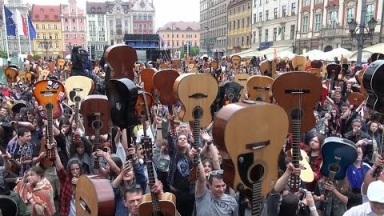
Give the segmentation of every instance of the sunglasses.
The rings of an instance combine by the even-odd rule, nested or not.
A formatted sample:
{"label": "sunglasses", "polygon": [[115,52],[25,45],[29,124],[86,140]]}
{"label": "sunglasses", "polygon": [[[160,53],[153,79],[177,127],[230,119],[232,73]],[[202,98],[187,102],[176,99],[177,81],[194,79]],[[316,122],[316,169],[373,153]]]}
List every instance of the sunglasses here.
{"label": "sunglasses", "polygon": [[220,169],[218,170],[213,170],[210,172],[209,173],[208,179],[209,178],[212,176],[219,176],[224,174],[224,170]]}

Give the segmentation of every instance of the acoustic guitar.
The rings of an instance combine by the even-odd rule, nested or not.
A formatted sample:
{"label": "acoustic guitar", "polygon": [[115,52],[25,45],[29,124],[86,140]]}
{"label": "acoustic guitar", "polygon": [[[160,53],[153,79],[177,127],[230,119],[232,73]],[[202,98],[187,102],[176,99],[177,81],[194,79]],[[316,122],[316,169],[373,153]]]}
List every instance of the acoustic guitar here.
{"label": "acoustic guitar", "polygon": [[139,123],[136,113],[135,108],[137,102],[138,96],[138,89],[134,82],[127,78],[123,78],[119,79],[112,79],[107,82],[106,90],[106,94],[111,107],[110,112],[110,116],[113,124],[121,128],[129,128],[134,126]]}
{"label": "acoustic guitar", "polygon": [[[209,125],[213,117],[210,114],[210,107],[214,101],[217,95],[218,91],[218,85],[214,77],[209,74],[182,74],[176,79],[173,88],[175,93],[177,97],[184,106],[185,110],[184,116],[182,118],[183,121],[188,122],[193,122],[193,132],[194,142],[191,147],[198,148],[199,144],[200,132],[201,127],[205,127]],[[198,156],[195,156],[193,160],[193,167],[190,173],[189,178],[190,182],[195,182],[197,179],[197,166],[199,162]]]}
{"label": "acoustic guitar", "polygon": [[248,98],[251,100],[257,101],[261,101],[269,103],[271,102],[272,90],[272,85],[274,81],[271,77],[267,76],[257,75],[252,75],[248,80],[247,84]]}
{"label": "acoustic guitar", "polygon": [[246,90],[247,84],[248,78],[249,80],[250,75],[246,73],[237,73],[236,75],[235,73],[234,80],[235,82],[241,85],[242,89],[240,94],[241,94],[240,98],[243,99],[245,99]]}
{"label": "acoustic guitar", "polygon": [[75,192],[76,215],[89,216],[111,216],[115,215],[115,198],[113,190],[111,186],[110,180],[105,178],[104,176],[94,175],[81,175],[78,180]]}
{"label": "acoustic guitar", "polygon": [[[174,194],[170,193],[166,193],[156,194],[151,192],[151,193],[143,195],[142,201],[138,207],[139,215],[150,215],[175,216],[176,212],[176,198]],[[150,137],[146,135],[146,130],[143,130],[144,134],[141,138],[141,142],[144,150],[144,157],[147,169],[148,177],[148,183],[151,188],[156,182],[154,166],[152,162],[153,153],[152,148],[152,141]],[[147,114],[142,114],[142,123],[144,126]]]}
{"label": "acoustic guitar", "polygon": [[59,58],[56,60],[56,64],[59,71],[65,70],[64,69],[64,67],[66,63],[65,59],[61,58]]}
{"label": "acoustic guitar", "polygon": [[8,216],[18,216],[19,214],[18,210],[19,210],[18,204],[16,202],[11,196],[7,195],[0,195],[0,211],[1,215]]}
{"label": "acoustic guitar", "polygon": [[304,56],[298,55],[294,57],[293,57],[291,61],[292,68],[290,69],[293,71],[305,71],[305,67],[307,62],[307,58]]}
{"label": "acoustic guitar", "polygon": [[264,61],[260,62],[260,71],[261,75],[272,77],[275,77],[277,66],[276,62],[275,60],[269,61],[271,60],[262,60]]}
{"label": "acoustic guitar", "polygon": [[126,45],[120,44],[116,44],[118,45],[113,45],[107,48],[105,52],[104,57],[105,58],[107,63],[111,69],[111,79],[114,79],[127,78],[133,81],[135,76],[133,70],[135,62],[137,59],[137,54],[135,49]]}
{"label": "acoustic guitar", "polygon": [[[176,70],[162,70],[154,74],[153,78],[153,82],[154,86],[158,93],[159,93],[158,98],[161,104],[168,106],[168,111],[170,116],[174,116],[173,105],[177,103],[177,99],[173,91],[173,85],[175,81],[180,75]],[[175,129],[174,118],[171,118],[170,123],[171,134],[174,138],[176,134]]]}
{"label": "acoustic guitar", "polygon": [[321,81],[314,74],[299,72],[289,72],[282,74],[276,78],[272,86],[272,93],[277,103],[284,108],[288,115],[290,122],[289,130],[292,135],[292,162],[295,167],[299,169],[300,165],[304,167],[301,171],[300,178],[300,180],[296,175],[291,175],[290,184],[291,191],[296,192],[299,190],[301,180],[305,182],[312,182],[314,179],[314,174],[308,161],[305,155],[303,155],[299,145],[301,138],[302,132],[306,132],[312,129],[315,124],[315,118],[313,113],[313,109],[319,101],[321,93]]}
{"label": "acoustic guitar", "polygon": [[42,118],[47,119],[48,119],[48,109],[52,109],[52,118],[55,119],[60,117],[62,113],[62,108],[60,103],[63,98],[64,98],[65,94],[65,90],[64,85],[60,82],[56,80],[43,80],[35,83],[33,87],[32,92],[37,101],[40,106],[39,109],[39,113]]}
{"label": "acoustic guitar", "polygon": [[334,82],[338,81],[338,77],[341,71],[341,65],[339,64],[333,63],[326,65],[327,77],[327,78],[330,82],[329,83],[329,89],[334,89]]}
{"label": "acoustic guitar", "polygon": [[12,83],[17,82],[17,78],[19,73],[17,69],[17,68],[12,67],[8,66],[4,67],[3,68],[4,74],[8,83]]}
{"label": "acoustic guitar", "polygon": [[39,80],[44,80],[48,79],[48,75],[49,76],[51,72],[49,70],[45,69],[44,70],[40,70],[39,73],[39,74],[38,80],[41,81]]}
{"label": "acoustic guitar", "polygon": [[223,89],[224,87],[224,96],[223,100],[224,104],[222,105],[226,105],[230,103],[234,103],[239,101],[240,99],[240,93],[242,89],[242,86],[239,84],[235,82],[231,81],[224,84]]}
{"label": "acoustic guitar", "polygon": [[83,76],[71,76],[66,79],[65,84],[66,95],[68,100],[67,103],[69,106],[73,106],[75,103],[75,97],[77,96],[83,99],[94,91],[95,85],[93,80],[87,77]]}
{"label": "acoustic guitar", "polygon": [[154,90],[153,77],[156,72],[157,74],[157,70],[153,68],[146,68],[140,71],[140,73],[141,80],[144,84],[144,87],[143,87],[145,91],[151,94],[154,94]]}
{"label": "acoustic guitar", "polygon": [[367,102],[366,103],[367,107],[382,114],[384,114],[384,91],[382,87],[382,84],[384,80],[384,60],[379,60],[372,62],[366,70],[363,76],[363,84],[364,88],[367,92],[368,96]]}
{"label": "acoustic guitar", "polygon": [[[252,215],[260,215],[262,201],[272,189],[275,181],[278,179],[278,159],[279,151],[277,151],[285,141],[288,130],[288,118],[286,112],[279,106],[272,104],[247,100],[242,102],[235,103],[225,106],[216,114],[212,130],[214,142],[221,152],[226,152],[221,155],[229,155],[229,158],[223,157],[224,181],[231,187],[235,189],[239,189],[243,188],[244,194],[252,203]],[[244,130],[244,128],[253,128],[253,130]]]}
{"label": "acoustic guitar", "polygon": [[18,77],[22,83],[24,83],[26,85],[31,85],[34,79],[34,78],[31,72],[25,71],[27,72],[23,72],[19,73]]}
{"label": "acoustic guitar", "polygon": [[320,169],[321,174],[325,176],[330,176],[332,171],[336,173],[333,174],[335,180],[343,180],[346,176],[346,171],[349,166],[355,162],[358,156],[357,150],[355,144],[351,141],[347,139],[338,137],[329,137],[324,140],[324,144],[321,146],[321,150],[323,159],[323,162]]}
{"label": "acoustic guitar", "polygon": [[362,93],[358,92],[352,92],[348,95],[347,99],[350,105],[354,105],[355,109],[356,108],[362,104],[362,102],[364,102],[366,98]]}
{"label": "acoustic guitar", "polygon": [[103,95],[87,95],[83,100],[80,107],[80,112],[83,116],[84,125],[85,131],[87,135],[91,135],[108,134],[109,132],[109,128],[108,124],[110,119],[110,105],[107,96]]}

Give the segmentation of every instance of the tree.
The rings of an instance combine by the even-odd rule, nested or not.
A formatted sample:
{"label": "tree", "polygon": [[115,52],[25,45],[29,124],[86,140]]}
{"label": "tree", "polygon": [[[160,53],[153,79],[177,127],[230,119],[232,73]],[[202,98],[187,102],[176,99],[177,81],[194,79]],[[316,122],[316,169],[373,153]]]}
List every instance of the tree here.
{"label": "tree", "polygon": [[7,58],[8,56],[7,57],[7,52],[3,50],[0,50],[0,58]]}
{"label": "tree", "polygon": [[191,47],[190,54],[190,56],[194,56],[198,55],[200,51],[199,48],[200,47],[198,47],[194,46],[196,47]]}
{"label": "tree", "polygon": [[34,53],[33,54],[33,60],[36,61],[40,59],[41,59],[41,55]]}

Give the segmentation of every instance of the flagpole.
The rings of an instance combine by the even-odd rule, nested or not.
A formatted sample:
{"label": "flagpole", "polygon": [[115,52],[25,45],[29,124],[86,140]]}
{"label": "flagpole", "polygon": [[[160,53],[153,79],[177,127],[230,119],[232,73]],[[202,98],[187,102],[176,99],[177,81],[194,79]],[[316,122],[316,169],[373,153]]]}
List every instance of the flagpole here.
{"label": "flagpole", "polygon": [[[6,26],[4,26],[5,32],[5,38],[6,46],[7,58],[7,62],[10,57],[9,53],[8,40],[7,30]],[[5,9],[5,7],[4,9],[5,5],[3,5],[3,18],[4,22],[6,22]]]}
{"label": "flagpole", "polygon": [[30,35],[29,20],[29,14],[26,18],[27,26],[28,37],[29,45],[29,52],[31,53],[28,53],[32,55],[32,45]]}

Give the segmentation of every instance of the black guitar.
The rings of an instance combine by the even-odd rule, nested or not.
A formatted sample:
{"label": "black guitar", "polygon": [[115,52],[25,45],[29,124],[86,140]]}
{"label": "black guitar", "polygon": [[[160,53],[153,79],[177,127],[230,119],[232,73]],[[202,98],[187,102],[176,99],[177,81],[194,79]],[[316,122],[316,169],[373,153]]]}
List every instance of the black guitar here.
{"label": "black guitar", "polygon": [[384,114],[384,90],[383,86],[384,80],[384,60],[378,60],[371,63],[364,73],[363,78],[363,86],[365,90],[366,90],[368,94],[368,98],[366,104],[369,108],[382,114]]}
{"label": "black guitar", "polygon": [[242,89],[242,87],[239,83],[231,81],[224,84],[224,103],[227,104],[231,103],[238,102],[240,97],[240,93]]}

